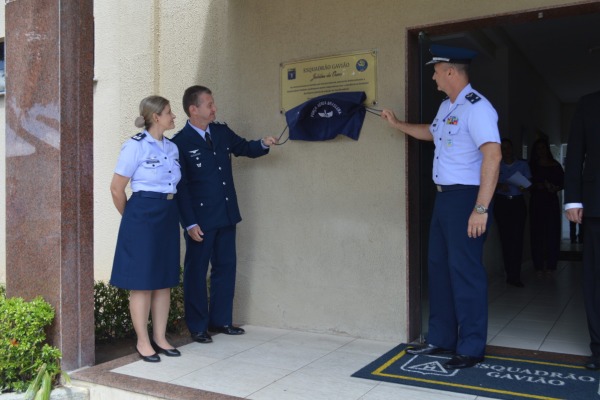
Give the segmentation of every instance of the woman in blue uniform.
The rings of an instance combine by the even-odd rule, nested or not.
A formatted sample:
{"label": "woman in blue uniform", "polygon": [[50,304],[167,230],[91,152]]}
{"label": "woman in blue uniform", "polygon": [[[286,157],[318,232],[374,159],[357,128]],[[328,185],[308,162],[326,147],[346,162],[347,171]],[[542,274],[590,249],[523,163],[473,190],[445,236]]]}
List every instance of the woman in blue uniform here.
{"label": "woman in blue uniform", "polygon": [[[177,203],[174,199],[177,184],[181,177],[178,148],[163,135],[166,130],[173,129],[175,116],[172,112],[169,101],[159,96],[149,96],[140,102],[140,114],[135,121],[136,126],[145,129],[123,144],[111,185],[112,198],[116,208],[122,216],[110,283],[119,288],[130,290],[130,311],[137,338],[136,350],[145,362],[160,362],[159,353],[169,356],[179,356],[180,352],[169,344],[165,336],[170,304],[170,288],[178,286],[180,270],[180,238]],[[147,327],[150,310],[152,312],[153,338],[149,337]],[[128,200],[124,189],[130,181],[132,194]]]}

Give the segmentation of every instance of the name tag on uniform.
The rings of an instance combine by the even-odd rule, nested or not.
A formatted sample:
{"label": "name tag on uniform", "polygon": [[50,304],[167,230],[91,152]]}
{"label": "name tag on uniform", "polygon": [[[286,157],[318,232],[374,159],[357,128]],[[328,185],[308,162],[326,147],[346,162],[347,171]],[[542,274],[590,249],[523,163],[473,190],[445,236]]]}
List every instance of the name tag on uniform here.
{"label": "name tag on uniform", "polygon": [[143,163],[145,167],[149,167],[154,168],[161,165],[161,161],[157,159],[149,159],[151,160],[147,160]]}

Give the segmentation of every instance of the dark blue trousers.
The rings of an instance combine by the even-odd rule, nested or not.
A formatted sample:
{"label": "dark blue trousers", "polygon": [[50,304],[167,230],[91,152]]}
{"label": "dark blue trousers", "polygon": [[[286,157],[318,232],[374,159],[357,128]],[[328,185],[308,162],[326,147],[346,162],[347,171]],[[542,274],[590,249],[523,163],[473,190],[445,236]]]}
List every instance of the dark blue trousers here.
{"label": "dark blue trousers", "polygon": [[[429,323],[428,343],[448,349],[455,350],[457,354],[479,357],[484,356],[487,337],[488,314],[487,303],[487,274],[482,261],[483,247],[486,235],[476,238],[469,238],[467,234],[468,220],[476,201],[478,186],[466,189],[437,193],[435,201],[430,231],[428,259],[430,312]],[[492,218],[488,214],[488,230]]]}
{"label": "dark blue trousers", "polygon": [[584,221],[583,228],[584,232],[583,237],[584,242],[583,259],[583,285],[584,301],[591,341],[590,348],[593,356],[600,357],[600,218],[596,217],[584,217]]}
{"label": "dark blue trousers", "polygon": [[534,267],[538,271],[548,270],[555,271],[557,267],[560,250],[561,232],[561,211],[558,196],[554,194],[552,197],[546,196],[536,198],[532,196],[530,199],[530,224],[531,254]]}
{"label": "dark blue trousers", "polygon": [[523,195],[509,197],[497,194],[494,198],[494,213],[496,225],[498,228],[502,249],[503,261],[506,274],[506,281],[509,283],[517,283],[521,282],[521,271],[523,247],[524,232],[527,214],[527,208]]}
{"label": "dark blue trousers", "polygon": [[[236,226],[234,225],[204,233],[204,242],[197,242],[193,240],[185,232],[186,248],[184,267],[184,298],[185,320],[190,332],[199,332],[206,331],[209,326],[223,326],[232,324],[233,302],[235,289],[236,269]],[[210,305],[207,293],[207,276],[209,261],[211,266],[210,281]]]}

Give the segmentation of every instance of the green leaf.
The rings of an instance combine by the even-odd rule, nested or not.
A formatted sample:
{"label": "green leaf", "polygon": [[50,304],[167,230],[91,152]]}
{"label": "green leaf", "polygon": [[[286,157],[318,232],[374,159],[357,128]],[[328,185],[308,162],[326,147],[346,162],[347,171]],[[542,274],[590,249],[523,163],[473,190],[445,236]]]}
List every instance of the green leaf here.
{"label": "green leaf", "polygon": [[43,376],[42,382],[42,386],[37,392],[34,400],[49,400],[51,395],[52,387],[51,378],[47,371],[45,372]]}
{"label": "green leaf", "polygon": [[43,364],[39,369],[37,374],[35,378],[31,383],[27,389],[26,393],[25,394],[25,400],[31,400],[35,398],[33,397],[37,397],[36,394],[41,386],[43,377],[46,373],[46,369],[47,365]]}

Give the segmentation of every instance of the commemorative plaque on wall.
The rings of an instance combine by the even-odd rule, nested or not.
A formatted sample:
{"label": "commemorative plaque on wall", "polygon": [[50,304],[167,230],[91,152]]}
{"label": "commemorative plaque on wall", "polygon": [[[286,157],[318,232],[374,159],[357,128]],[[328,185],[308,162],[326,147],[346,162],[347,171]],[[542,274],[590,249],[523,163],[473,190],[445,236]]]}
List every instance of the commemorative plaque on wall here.
{"label": "commemorative plaque on wall", "polygon": [[309,59],[285,62],[280,65],[281,97],[280,105],[282,113],[310,99],[331,93],[364,91],[366,95],[366,104],[376,104],[376,51],[372,50]]}

